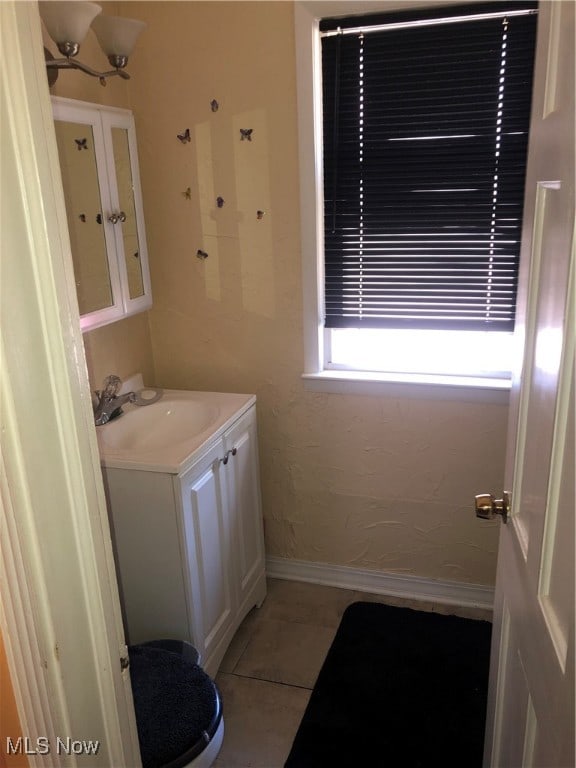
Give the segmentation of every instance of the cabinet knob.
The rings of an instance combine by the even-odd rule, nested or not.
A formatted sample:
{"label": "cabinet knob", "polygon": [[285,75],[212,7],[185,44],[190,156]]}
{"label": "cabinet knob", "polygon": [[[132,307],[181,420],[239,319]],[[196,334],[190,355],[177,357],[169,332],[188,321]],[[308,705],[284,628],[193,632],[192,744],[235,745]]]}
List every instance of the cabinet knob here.
{"label": "cabinet knob", "polygon": [[108,216],[108,221],[113,224],[117,224],[119,222],[124,223],[125,222],[127,217],[126,216],[125,212],[121,211],[118,213],[113,213]]}
{"label": "cabinet knob", "polygon": [[237,450],[234,446],[234,448],[227,451],[225,455],[221,460],[222,463],[226,465],[228,463],[230,455],[234,456],[237,454]]}

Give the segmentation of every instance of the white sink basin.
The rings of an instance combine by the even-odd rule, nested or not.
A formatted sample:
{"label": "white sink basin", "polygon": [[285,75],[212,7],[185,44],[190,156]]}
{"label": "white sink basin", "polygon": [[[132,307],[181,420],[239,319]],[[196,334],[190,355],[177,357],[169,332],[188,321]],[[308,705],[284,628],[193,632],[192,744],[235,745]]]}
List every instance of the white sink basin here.
{"label": "white sink basin", "polygon": [[217,420],[220,408],[194,399],[176,399],[172,397],[163,397],[159,402],[146,406],[138,406],[124,407],[124,415],[111,422],[102,431],[104,446],[117,450],[151,450],[155,448],[163,448],[184,441],[202,432]]}
{"label": "white sink basin", "polygon": [[203,446],[215,439],[245,410],[256,400],[253,395],[171,390],[165,390],[161,399],[149,405],[141,406],[130,404],[123,406],[123,414],[104,426],[96,427],[101,459],[105,467],[138,468],[175,473],[181,472]]}

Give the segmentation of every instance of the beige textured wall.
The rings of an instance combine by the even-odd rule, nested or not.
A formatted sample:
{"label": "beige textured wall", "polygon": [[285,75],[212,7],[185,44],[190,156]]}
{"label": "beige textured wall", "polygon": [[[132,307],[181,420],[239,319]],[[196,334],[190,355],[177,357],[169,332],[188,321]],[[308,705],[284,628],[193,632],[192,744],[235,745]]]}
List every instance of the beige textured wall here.
{"label": "beige textured wall", "polygon": [[[154,296],[150,318],[157,384],[168,387],[254,392],[258,395],[261,467],[267,550],[270,555],[479,584],[493,584],[498,526],[475,520],[471,507],[474,493],[502,487],[506,406],[421,399],[305,393],[300,377],[303,363],[295,60],[292,4],[288,2],[120,2],[121,12],[148,21],[147,34],[131,63],[130,101],[136,117]],[[253,128],[252,142],[240,140],[239,128]],[[191,143],[182,144],[176,136],[190,128]],[[198,248],[210,254],[203,262],[196,257]],[[217,113],[210,110],[212,98],[221,104]],[[218,195],[226,201],[221,209],[215,204]]]}
{"label": "beige textured wall", "polygon": [[[146,383],[154,383],[153,361],[147,313],[139,314],[84,334],[84,344],[92,389],[100,388],[105,376],[113,372],[123,378],[142,371]],[[77,99],[94,103],[130,109],[128,83],[117,76],[110,78],[104,88],[98,80],[76,71],[60,71],[57,82],[50,90],[51,95]],[[99,71],[108,70],[110,66],[93,33],[89,31],[78,56],[79,60]],[[55,58],[61,58],[58,50],[42,26],[44,43]],[[103,13],[114,15],[119,13],[118,2],[99,3],[103,8]]]}

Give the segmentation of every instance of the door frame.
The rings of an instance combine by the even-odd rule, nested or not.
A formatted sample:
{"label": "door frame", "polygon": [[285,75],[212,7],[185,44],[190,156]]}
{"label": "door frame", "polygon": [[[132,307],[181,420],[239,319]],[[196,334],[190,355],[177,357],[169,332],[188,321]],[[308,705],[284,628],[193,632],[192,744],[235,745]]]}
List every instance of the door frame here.
{"label": "door frame", "polygon": [[[2,252],[0,290],[0,439],[1,598],[0,623],[13,686],[30,766],[45,765],[47,749],[52,765],[141,766],[129,671],[120,664],[126,653],[114,563],[75,288],[69,240],[37,3],[9,1],[0,3],[0,32],[3,54],[0,76],[0,105],[2,112]],[[67,739],[99,741],[97,755],[69,754],[60,748]]]}

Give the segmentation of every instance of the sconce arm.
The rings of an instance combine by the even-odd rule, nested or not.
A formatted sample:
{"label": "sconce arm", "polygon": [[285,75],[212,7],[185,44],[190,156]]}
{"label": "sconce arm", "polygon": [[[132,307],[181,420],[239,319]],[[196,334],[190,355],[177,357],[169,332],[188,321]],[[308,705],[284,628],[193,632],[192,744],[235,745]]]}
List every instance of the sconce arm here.
{"label": "sconce arm", "polygon": [[102,79],[117,75],[126,80],[130,79],[130,75],[125,71],[121,69],[115,69],[105,72],[99,72],[84,64],[77,60],[73,60],[68,58],[56,59],[53,58],[46,61],[46,65],[47,69],[77,69],[82,71],[89,75]]}

